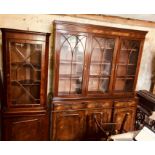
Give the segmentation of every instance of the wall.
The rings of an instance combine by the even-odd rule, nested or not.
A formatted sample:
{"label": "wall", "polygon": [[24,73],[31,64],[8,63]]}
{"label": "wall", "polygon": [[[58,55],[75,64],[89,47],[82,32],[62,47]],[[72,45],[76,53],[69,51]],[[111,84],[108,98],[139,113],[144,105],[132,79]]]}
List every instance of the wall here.
{"label": "wall", "polygon": [[[130,24],[123,24],[125,23],[129,23],[124,21],[122,24],[122,18],[120,23],[118,18],[115,22],[115,20],[108,20],[107,22],[108,17],[102,17],[102,20],[88,19],[76,16],[56,15],[0,15],[0,27],[26,30],[36,31],[45,32],[50,32],[51,34],[50,45],[50,49],[49,54],[50,52],[49,61],[49,75],[48,90],[50,90],[51,86],[51,79],[50,81],[51,73],[51,63],[50,65],[51,60],[51,56],[52,50],[51,52],[52,46],[52,22],[55,20],[69,21],[83,23],[107,26],[113,27],[126,28],[131,29],[144,30],[148,31],[145,42],[144,47],[140,69],[137,85],[137,90],[144,89],[149,90],[151,82],[152,72],[155,72],[153,69],[155,69],[155,66],[151,63],[155,61],[155,29],[154,22],[151,27],[149,22],[149,26],[148,27],[145,21],[143,26],[142,21],[141,24],[140,24],[134,20],[133,24],[132,26],[132,21],[130,20]],[[2,67],[2,62],[1,57],[2,52],[0,47],[0,70]],[[1,34],[0,36],[0,45],[1,47]]]}

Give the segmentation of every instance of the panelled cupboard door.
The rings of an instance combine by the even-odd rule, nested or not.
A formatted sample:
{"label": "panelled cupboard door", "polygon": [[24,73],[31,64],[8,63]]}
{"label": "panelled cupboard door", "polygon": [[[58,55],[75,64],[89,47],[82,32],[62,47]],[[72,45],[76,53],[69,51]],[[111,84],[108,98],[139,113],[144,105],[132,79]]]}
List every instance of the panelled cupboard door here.
{"label": "panelled cupboard door", "polygon": [[117,55],[117,59],[116,66],[115,74],[114,91],[117,92],[130,92],[134,91],[136,82],[137,72],[139,59],[141,51],[141,40],[138,40],[123,38],[120,39],[120,44],[119,51]]}
{"label": "panelled cupboard door", "polygon": [[101,126],[106,132],[108,129],[108,127],[106,123],[109,123],[111,120],[112,109],[110,108],[106,108],[104,109],[99,109],[87,110],[86,119],[86,129],[85,138],[89,140],[94,139],[94,140],[99,138],[100,139],[103,135],[103,133],[100,128]]}
{"label": "panelled cupboard door", "polygon": [[56,33],[55,50],[55,64],[54,68],[57,75],[55,77],[55,86],[56,93],[55,95],[62,96],[71,95],[69,96],[76,95],[82,95],[84,90],[84,73],[86,68],[85,65],[86,48],[87,38],[87,34],[81,33],[61,32],[57,31]]}
{"label": "panelled cupboard door", "polygon": [[97,36],[93,35],[92,37],[91,44],[91,48],[89,54],[90,62],[89,66],[90,70],[89,68],[88,90],[88,94],[100,94],[107,93],[112,90],[110,90],[110,86],[112,75],[113,62],[115,51],[115,46],[116,38],[104,36]]}
{"label": "panelled cupboard door", "polygon": [[3,132],[2,136],[2,140],[11,141],[38,141],[45,140],[45,141],[49,139],[48,136],[49,132],[48,127],[49,125],[48,120],[48,116],[44,115],[39,116],[35,115],[37,116],[13,116],[10,118],[3,118],[3,127],[2,132]]}
{"label": "panelled cupboard door", "polygon": [[83,139],[84,131],[84,112],[79,110],[77,111],[71,111],[57,112],[53,112],[53,125],[52,138],[51,140],[65,141],[74,140],[81,140]]}
{"label": "panelled cupboard door", "polygon": [[136,107],[127,107],[125,108],[116,108],[114,109],[113,122],[117,123],[116,124],[115,130],[116,129],[118,131],[119,131],[122,123],[123,123],[123,118],[124,120],[125,115],[127,115],[127,118],[125,122],[124,127],[123,129],[127,132],[129,131],[133,131],[134,129],[134,124],[136,109]]}
{"label": "panelled cupboard door", "polygon": [[96,139],[97,141],[98,137],[100,139],[103,135],[102,129],[106,131],[108,130],[109,126],[108,127],[107,123],[111,122],[112,110],[112,104],[114,103],[108,100],[106,101],[99,100],[101,101],[92,101],[87,103],[86,116],[86,128],[85,139],[91,140]]}

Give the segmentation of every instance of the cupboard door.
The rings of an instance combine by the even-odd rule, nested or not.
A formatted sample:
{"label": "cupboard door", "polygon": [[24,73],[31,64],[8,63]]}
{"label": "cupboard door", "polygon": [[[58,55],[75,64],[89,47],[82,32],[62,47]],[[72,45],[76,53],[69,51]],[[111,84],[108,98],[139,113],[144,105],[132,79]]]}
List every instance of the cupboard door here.
{"label": "cupboard door", "polygon": [[140,49],[140,40],[133,40],[121,39],[120,51],[119,52],[117,57],[116,70],[115,80],[114,87],[115,92],[132,92],[134,89],[134,85],[136,73],[137,67],[138,57]]}
{"label": "cupboard door", "polygon": [[3,118],[3,127],[2,132],[3,130],[2,140],[10,141],[37,141],[46,140],[50,139],[48,137],[49,132],[48,128],[49,124],[48,123],[48,117],[47,115],[43,115],[39,116],[35,115],[37,116],[11,116],[11,118]]}
{"label": "cupboard door", "polygon": [[109,123],[111,119],[111,117],[112,109],[110,108],[105,109],[107,108],[103,109],[93,110],[89,110],[87,111],[86,122],[86,134],[85,132],[86,139],[91,140],[91,139],[93,140],[97,140],[103,137],[103,133],[99,127],[98,124],[106,131],[108,130],[108,127],[106,123]]}
{"label": "cupboard door", "polygon": [[76,140],[81,140],[83,139],[84,129],[84,112],[82,111],[65,111],[63,112],[53,112],[53,133],[52,140],[66,141],[71,140],[71,141]]}
{"label": "cupboard door", "polygon": [[134,107],[128,107],[124,108],[115,108],[114,112],[113,121],[114,123],[115,121],[116,125],[115,129],[118,131],[119,131],[123,122],[123,120],[126,114],[127,116],[127,118],[125,122],[123,130],[124,128],[125,132],[131,131],[135,130],[134,129],[135,116],[136,108]]}
{"label": "cupboard door", "polygon": [[45,43],[40,41],[29,41],[25,40],[9,39],[7,43],[8,48],[8,52],[9,62],[10,67],[8,71],[9,76],[8,83],[8,93],[9,105],[12,106],[21,106],[25,105],[29,106],[34,105],[39,106],[37,105],[45,104],[44,100],[46,90],[42,90],[41,88],[46,88],[45,85],[45,81],[46,83],[44,72],[45,74],[45,67],[43,63],[44,63],[45,57]]}
{"label": "cupboard door", "polygon": [[92,39],[92,43],[90,55],[90,66],[89,77],[88,90],[88,94],[101,94],[109,92],[110,81],[111,77],[113,56],[114,54],[115,40],[114,38],[110,38],[95,36],[93,36]]}
{"label": "cupboard door", "polygon": [[57,62],[59,62],[60,63],[55,65],[59,65],[57,72],[58,76],[58,77],[59,78],[54,80],[58,80],[58,96],[67,95],[81,95],[83,92],[83,79],[85,60],[85,56],[86,46],[87,36],[83,34],[59,33],[57,33],[57,37],[56,44],[58,47],[56,48],[58,52],[56,53],[57,55]]}
{"label": "cupboard door", "polygon": [[112,102],[110,101],[96,101],[88,103],[87,102],[86,119],[86,133],[85,138],[89,140],[97,140],[105,136],[101,130],[101,128],[105,130],[106,132],[109,128],[108,123],[111,122],[112,110]]}

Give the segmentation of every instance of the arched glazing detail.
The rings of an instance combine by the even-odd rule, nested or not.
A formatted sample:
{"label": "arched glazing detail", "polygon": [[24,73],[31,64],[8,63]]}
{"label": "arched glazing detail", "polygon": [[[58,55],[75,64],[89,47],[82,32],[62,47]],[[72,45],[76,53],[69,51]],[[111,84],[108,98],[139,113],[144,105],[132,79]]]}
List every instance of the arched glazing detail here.
{"label": "arched glazing detail", "polygon": [[10,60],[11,74],[10,78],[11,84],[11,102],[14,104],[36,104],[40,103],[40,92],[41,64],[41,57],[42,45],[40,44],[19,43],[16,42],[10,42],[9,45]]}
{"label": "arched glazing detail", "polygon": [[58,93],[59,95],[64,94],[81,94],[82,92],[83,73],[84,59],[85,56],[86,36],[79,35],[61,34],[61,40],[60,38],[61,43],[60,50],[60,55],[59,74],[59,80]]}
{"label": "arched glazing detail", "polygon": [[116,78],[115,87],[115,91],[122,91],[129,92],[133,91],[134,81],[134,79],[136,72],[138,58],[140,46],[140,41],[136,40],[127,40],[125,39],[121,41],[121,47],[117,64],[116,69]]}
{"label": "arched glazing detail", "polygon": [[102,93],[108,92],[110,80],[112,63],[113,57],[114,48],[115,44],[115,40],[110,38],[96,37],[94,37],[93,40],[92,44],[91,57],[90,67],[89,80],[89,84],[88,89],[89,93],[97,92]]}

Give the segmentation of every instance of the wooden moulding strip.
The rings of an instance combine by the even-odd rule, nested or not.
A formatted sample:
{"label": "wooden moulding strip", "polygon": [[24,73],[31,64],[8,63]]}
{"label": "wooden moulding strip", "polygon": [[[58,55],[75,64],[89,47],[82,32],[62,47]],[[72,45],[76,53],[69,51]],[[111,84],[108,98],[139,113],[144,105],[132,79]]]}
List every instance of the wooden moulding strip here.
{"label": "wooden moulding strip", "polygon": [[149,27],[154,28],[155,26],[155,22],[150,21],[146,21],[137,19],[126,18],[117,16],[106,15],[96,14],[97,15],[93,14],[88,14],[90,15],[86,14],[71,14],[69,15],[65,14],[65,16],[75,17],[76,18],[80,18],[92,20],[104,22],[108,22],[112,23],[129,25],[136,26]]}

